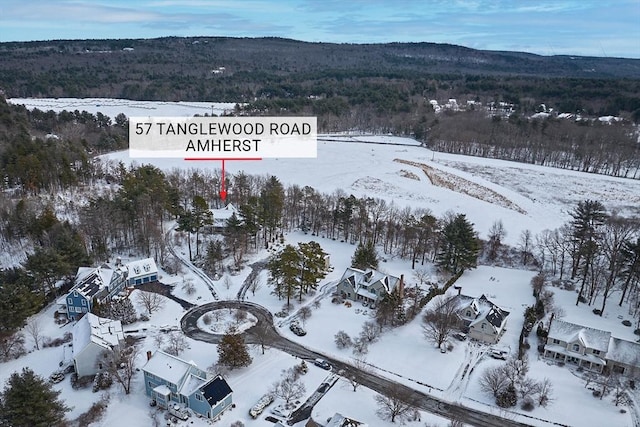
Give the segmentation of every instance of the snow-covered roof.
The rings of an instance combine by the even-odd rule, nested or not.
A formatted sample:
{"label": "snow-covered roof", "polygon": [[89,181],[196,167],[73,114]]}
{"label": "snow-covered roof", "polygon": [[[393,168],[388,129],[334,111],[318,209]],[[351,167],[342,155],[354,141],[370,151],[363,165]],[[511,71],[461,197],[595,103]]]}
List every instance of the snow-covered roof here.
{"label": "snow-covered roof", "polygon": [[[360,293],[362,287],[369,287],[377,283],[381,283],[388,294],[399,284],[400,278],[383,273],[373,269],[362,270],[356,268],[350,267],[345,270],[339,282],[348,281],[357,293]],[[374,294],[372,298],[376,298]]]}
{"label": "snow-covered roof", "polygon": [[180,384],[183,379],[190,373],[191,367],[196,365],[192,362],[188,362],[177,357],[164,352],[158,349],[147,362],[143,368],[143,370],[176,385]]}
{"label": "snow-covered roof", "polygon": [[243,219],[238,209],[231,203],[228,203],[224,208],[218,209],[212,209],[210,210],[213,216],[213,226],[216,227],[222,228],[226,226],[228,220],[235,214],[238,219],[241,220]]}
{"label": "snow-covered roof", "polygon": [[144,259],[138,260],[127,263],[126,265],[128,272],[128,279],[144,276],[158,272],[156,264],[153,258],[146,258]]}
{"label": "snow-covered roof", "polygon": [[640,367],[640,344],[622,339],[611,337],[609,343],[607,354],[607,359],[618,363]]}
{"label": "snow-covered roof", "polygon": [[154,388],[153,391],[160,395],[165,396],[169,396],[171,393],[171,391],[166,385],[162,384],[164,385],[160,385]]}
{"label": "snow-covered roof", "polygon": [[181,388],[180,393],[185,396],[189,396],[199,388],[205,383],[205,379],[193,374],[189,374],[187,378]]}
{"label": "snow-covered roof", "polygon": [[72,333],[73,337],[72,344],[74,357],[86,347],[90,342],[98,345],[106,350],[118,345],[124,339],[124,335],[121,322],[118,320],[113,320],[99,317],[91,313],[87,313],[74,325]]}
{"label": "snow-covered roof", "polygon": [[365,423],[348,418],[336,412],[331,419],[327,423],[326,427],[368,427]]}
{"label": "snow-covered roof", "polygon": [[88,298],[92,298],[103,289],[107,287],[111,282],[115,271],[105,264],[96,268],[86,267],[79,267],[76,276],[76,285],[71,289]]}
{"label": "snow-covered roof", "polygon": [[[471,321],[470,326],[481,322],[486,319],[494,328],[499,329],[502,327],[509,313],[509,312],[499,307],[488,299],[483,295],[479,298],[477,298],[461,294],[453,296],[448,303],[455,304],[456,310],[459,314],[459,316]],[[466,310],[468,307],[471,311],[471,316],[466,316]]]}
{"label": "snow-covered roof", "polygon": [[551,324],[548,335],[549,339],[557,339],[564,342],[571,343],[579,342],[584,347],[598,350],[603,352],[607,352],[611,336],[610,332],[587,327],[556,319],[551,322]]}

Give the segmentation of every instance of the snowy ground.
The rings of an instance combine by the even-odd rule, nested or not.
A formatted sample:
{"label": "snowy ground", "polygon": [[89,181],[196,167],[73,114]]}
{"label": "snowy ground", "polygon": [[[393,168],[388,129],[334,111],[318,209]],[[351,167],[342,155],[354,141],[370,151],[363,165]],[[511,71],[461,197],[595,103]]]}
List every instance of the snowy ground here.
{"label": "snowy ground", "polygon": [[[601,200],[611,210],[637,215],[640,204],[640,182],[493,160],[434,153],[405,138],[361,136],[359,140],[383,142],[387,145],[338,142],[318,142],[318,159],[270,159],[252,163],[226,162],[227,171],[277,175],[286,184],[311,185],[320,191],[332,192],[339,188],[354,195],[384,198],[398,206],[425,207],[440,215],[450,210],[467,214],[483,236],[495,220],[501,219],[508,231],[507,243],[516,244],[521,230],[530,229],[533,234],[562,225],[568,218],[568,212],[578,201],[589,198]],[[479,350],[470,348],[468,343],[455,341],[452,352],[443,354],[424,338],[417,318],[409,324],[385,333],[369,349],[366,359],[379,373],[417,388],[495,413],[501,413],[477,386],[477,376],[487,367],[502,362],[485,357],[479,359],[471,376],[462,381],[459,369],[465,362],[476,360]],[[370,310],[357,304],[349,308],[331,303],[330,291],[350,262],[355,246],[297,232],[285,235],[286,244],[315,239],[330,254],[333,271],[323,280],[315,294],[293,302],[293,310],[288,317],[275,319],[283,335],[331,356],[348,361],[353,357],[351,350],[338,350],[332,337],[341,329],[354,338],[371,315]],[[530,351],[531,375],[553,379],[556,400],[548,409],[538,408],[526,415],[574,426],[632,426],[630,414],[622,414],[608,399],[596,400],[569,369],[551,365],[537,357],[535,340]],[[458,283],[466,295],[479,296],[483,294],[510,312],[507,332],[500,342],[501,347],[515,352],[524,307],[533,303],[529,282],[534,272],[493,267],[480,267],[464,274]],[[235,409],[224,416],[222,426],[241,419],[246,425],[273,425],[262,418],[256,421],[249,419],[248,410],[279,378],[281,371],[300,362],[287,354],[269,348],[264,356],[258,348],[252,348],[252,366],[228,373],[228,380],[234,392]],[[122,100],[53,100],[28,101],[39,108],[99,111],[113,115],[122,112],[128,115],[189,115],[210,112],[212,103],[146,103]],[[315,407],[313,414],[323,420],[338,412],[379,427],[393,426],[375,416],[374,392],[361,387],[355,392],[340,380]],[[556,304],[563,308],[565,320],[611,331],[614,336],[634,340],[633,332],[620,323],[628,316],[625,308],[616,307],[616,295],[612,296],[604,318],[594,315],[588,305],[575,306],[576,292],[554,289]],[[110,390],[111,402],[105,417],[97,426],[151,424],[148,400],[145,396],[141,374],[136,374],[131,395],[125,396],[116,385]],[[396,159],[411,161],[465,179],[499,194],[521,208],[521,212],[450,189],[433,185],[420,167],[394,161]],[[142,337],[139,367],[143,365],[147,350],[155,350],[155,337],[168,327],[177,329],[184,310],[176,303],[168,299],[165,307],[148,321],[125,327]],[[20,359],[0,364],[0,385],[14,372],[27,365],[45,377],[57,369],[67,347],[33,351]],[[196,304],[213,301],[208,285],[185,268],[177,275],[162,274],[162,282],[173,285],[173,295]],[[75,418],[99,398],[89,390],[73,391],[66,380],[54,386],[73,409],[68,418]],[[189,339],[190,347],[180,356],[204,369],[216,363],[216,347]],[[255,293],[247,292],[246,300],[263,305],[274,313],[282,309],[284,302],[271,294],[264,271],[260,276],[263,284]],[[222,299],[234,299],[242,283],[252,269],[245,267],[236,275],[214,281],[215,288]],[[288,322],[302,304],[314,307],[314,299],[321,303],[304,323],[307,335],[299,338],[289,331]],[[403,273],[409,285],[414,285],[409,262],[388,257],[379,269],[398,276]],[[61,327],[53,323],[53,311],[51,307],[37,316],[45,327],[45,336],[57,337],[70,330],[72,325]],[[304,377],[308,396],[322,381],[327,372],[312,366]],[[193,168],[193,163],[165,159],[152,162],[167,171],[175,167]],[[422,427],[427,422],[445,427],[447,420],[422,414],[422,422],[408,424]],[[112,159],[131,162],[126,151],[109,155]],[[269,257],[268,251],[260,251],[248,263]],[[546,422],[527,419],[533,425],[551,425]],[[187,292],[185,282],[193,283],[194,292]],[[192,425],[206,425],[204,420],[195,420]],[[411,144],[415,146],[398,146],[393,143]],[[27,338],[28,349],[34,348]]]}

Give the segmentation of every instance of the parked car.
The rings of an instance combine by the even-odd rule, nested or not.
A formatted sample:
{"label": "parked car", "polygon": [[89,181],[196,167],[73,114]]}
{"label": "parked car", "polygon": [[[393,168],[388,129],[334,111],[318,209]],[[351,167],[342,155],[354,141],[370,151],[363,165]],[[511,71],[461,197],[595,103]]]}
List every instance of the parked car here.
{"label": "parked car", "polygon": [[61,372],[57,371],[59,372],[55,372],[49,376],[49,381],[54,384],[59,383],[64,380],[65,376],[66,375],[62,372]]}
{"label": "parked car", "polygon": [[326,361],[327,360],[321,359],[315,359],[313,363],[317,366],[323,369],[327,370],[331,370],[331,364]]}
{"label": "parked car", "polygon": [[502,360],[506,360],[506,353],[498,350],[490,350],[489,354],[491,358]]}
{"label": "parked car", "polygon": [[290,326],[290,330],[295,334],[298,336],[304,336],[306,335],[306,331],[296,323],[292,323]]}
{"label": "parked car", "polygon": [[464,341],[467,339],[467,335],[465,333],[459,332],[457,332],[453,334],[453,336],[454,338],[460,341]]}

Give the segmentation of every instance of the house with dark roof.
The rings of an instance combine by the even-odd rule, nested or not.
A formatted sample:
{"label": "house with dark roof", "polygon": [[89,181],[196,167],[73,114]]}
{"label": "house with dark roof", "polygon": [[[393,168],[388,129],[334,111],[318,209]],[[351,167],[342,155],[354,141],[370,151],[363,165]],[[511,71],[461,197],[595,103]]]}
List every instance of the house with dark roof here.
{"label": "house with dark roof", "polygon": [[159,407],[168,408],[172,405],[177,405],[184,408],[189,408],[196,413],[208,418],[217,420],[225,410],[232,407],[232,390],[224,378],[220,374],[213,377],[208,376],[206,372],[198,368],[195,364],[158,350],[149,359],[143,368],[145,387],[145,392]]}
{"label": "house with dark roof", "polygon": [[91,312],[92,308],[96,301],[100,302],[105,299],[109,299],[122,291],[126,283],[127,272],[125,268],[119,267],[113,269],[109,266],[105,264],[95,268],[87,267],[82,267],[78,268],[75,284],[66,296],[59,299],[58,302],[62,310],[66,311],[68,319],[76,320],[85,314]]}
{"label": "house with dark roof", "polygon": [[494,344],[498,342],[506,330],[507,320],[509,312],[499,307],[488,299],[483,295],[479,298],[459,294],[452,297],[447,304],[455,304],[455,310],[463,326],[467,331],[468,337],[485,343]]}
{"label": "house with dark roof", "polygon": [[350,267],[346,269],[337,286],[337,292],[343,298],[361,302],[375,306],[388,294],[397,288],[401,293],[402,289],[402,282],[401,278],[386,274],[373,269],[362,270],[356,268]]}

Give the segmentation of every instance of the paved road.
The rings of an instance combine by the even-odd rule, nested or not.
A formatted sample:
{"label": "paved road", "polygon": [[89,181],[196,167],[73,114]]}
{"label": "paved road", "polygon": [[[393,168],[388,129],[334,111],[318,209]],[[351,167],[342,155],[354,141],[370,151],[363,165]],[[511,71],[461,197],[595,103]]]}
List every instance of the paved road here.
{"label": "paved road", "polygon": [[[273,347],[300,358],[307,359],[323,358],[331,363],[336,371],[341,373],[343,377],[355,378],[358,383],[382,394],[388,394],[390,390],[409,396],[414,406],[418,408],[450,419],[455,417],[465,423],[478,427],[526,427],[530,425],[504,418],[461,405],[456,403],[448,402],[380,376],[372,371],[359,369],[321,353],[313,351],[278,334],[273,323],[273,318],[270,312],[257,304],[235,301],[216,301],[192,308],[181,319],[181,327],[184,333],[191,338],[215,344],[219,342],[222,336],[200,330],[197,325],[197,320],[208,311],[223,308],[233,308],[246,310],[255,316],[258,320],[257,324],[245,331],[245,341],[249,344],[255,344]],[[308,409],[288,421],[293,423],[309,418]]]}

